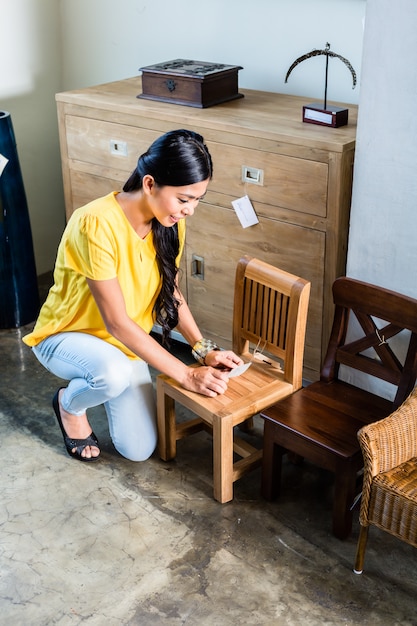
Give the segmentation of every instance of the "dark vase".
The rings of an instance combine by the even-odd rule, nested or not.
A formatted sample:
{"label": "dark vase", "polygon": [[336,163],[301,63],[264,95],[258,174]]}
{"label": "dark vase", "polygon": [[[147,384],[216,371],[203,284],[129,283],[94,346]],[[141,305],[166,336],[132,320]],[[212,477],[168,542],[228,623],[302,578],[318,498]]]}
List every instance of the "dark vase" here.
{"label": "dark vase", "polygon": [[26,197],[19,161],[13,127],[10,113],[0,110],[0,275],[0,328],[17,328],[35,320],[39,311],[39,295],[31,229]]}

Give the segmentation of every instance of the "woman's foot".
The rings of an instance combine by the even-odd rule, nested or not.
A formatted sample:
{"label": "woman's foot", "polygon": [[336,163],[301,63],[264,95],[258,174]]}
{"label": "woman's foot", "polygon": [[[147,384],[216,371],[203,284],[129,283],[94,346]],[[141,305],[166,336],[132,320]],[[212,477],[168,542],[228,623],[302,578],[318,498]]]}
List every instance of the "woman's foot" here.
{"label": "woman's foot", "polygon": [[87,415],[81,416],[76,416],[69,413],[62,408],[60,401],[64,388],[60,388],[54,396],[52,403],[64,440],[67,451],[69,455],[81,461],[93,461],[97,460],[100,454],[99,443],[88,422]]}

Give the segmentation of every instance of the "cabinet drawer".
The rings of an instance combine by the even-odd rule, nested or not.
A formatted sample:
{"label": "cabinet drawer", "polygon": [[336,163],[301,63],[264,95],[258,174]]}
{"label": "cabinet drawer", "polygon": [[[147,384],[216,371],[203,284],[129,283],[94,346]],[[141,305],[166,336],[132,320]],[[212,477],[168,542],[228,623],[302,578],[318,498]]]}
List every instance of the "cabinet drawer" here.
{"label": "cabinet drawer", "polygon": [[97,198],[104,196],[113,191],[120,190],[122,183],[115,179],[94,175],[82,171],[72,170],[70,175],[72,198],[72,206],[67,208],[67,220],[73,211],[78,208]]}
{"label": "cabinet drawer", "polygon": [[[246,194],[254,201],[314,215],[325,217],[327,212],[328,164],[324,163],[218,143],[213,141],[207,143],[213,158],[214,174],[210,189],[229,196],[239,197]],[[162,132],[71,115],[66,115],[66,122],[68,159],[116,169],[130,173],[136,165],[137,159]],[[248,184],[242,181],[242,165],[263,170],[263,185]],[[111,142],[125,143],[127,154],[113,153]]]}
{"label": "cabinet drawer", "polygon": [[[66,115],[66,126],[68,158],[74,160],[125,171],[129,175],[136,166],[138,157],[147,150],[149,146],[161,133],[151,130],[71,115]],[[111,142],[125,143],[127,152],[126,156],[121,153],[113,153]]]}
{"label": "cabinet drawer", "polygon": [[[210,189],[238,198],[246,194],[254,201],[323,217],[327,215],[328,163],[304,159],[212,142],[208,144],[213,158],[214,174]],[[242,182],[242,166],[263,170],[263,185]]]}
{"label": "cabinet drawer", "polygon": [[[234,211],[217,207],[204,203],[200,203],[193,217],[187,219],[186,252],[186,290],[188,303],[204,336],[216,338],[224,347],[230,347],[232,335],[233,299],[235,271],[237,261],[245,254],[256,256],[262,260],[311,281],[311,293],[307,327],[305,359],[305,369],[309,372],[316,372],[320,369],[323,302],[323,273],[325,249],[325,233],[269,219],[261,218],[260,223],[244,230],[240,225]],[[192,259],[194,254],[203,259],[204,271],[204,280],[192,275]]]}

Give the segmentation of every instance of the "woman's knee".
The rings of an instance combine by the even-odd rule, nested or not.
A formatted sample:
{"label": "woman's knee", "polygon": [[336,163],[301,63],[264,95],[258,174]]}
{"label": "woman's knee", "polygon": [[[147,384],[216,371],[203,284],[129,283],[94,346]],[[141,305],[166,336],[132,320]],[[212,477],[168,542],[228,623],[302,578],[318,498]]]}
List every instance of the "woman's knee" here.
{"label": "woman's knee", "polygon": [[133,441],[126,441],[118,443],[113,441],[117,451],[125,458],[131,461],[136,462],[141,462],[145,461],[151,457],[156,448],[157,443],[156,438],[153,440],[149,440],[146,442],[140,441],[142,442],[136,443]]}
{"label": "woman's knee", "polygon": [[95,379],[93,384],[96,388],[102,385],[107,389],[108,398],[116,398],[127,389],[131,382],[132,370],[132,365],[129,359],[126,356],[126,359],[115,363],[110,362],[103,365],[103,368],[99,375]]}

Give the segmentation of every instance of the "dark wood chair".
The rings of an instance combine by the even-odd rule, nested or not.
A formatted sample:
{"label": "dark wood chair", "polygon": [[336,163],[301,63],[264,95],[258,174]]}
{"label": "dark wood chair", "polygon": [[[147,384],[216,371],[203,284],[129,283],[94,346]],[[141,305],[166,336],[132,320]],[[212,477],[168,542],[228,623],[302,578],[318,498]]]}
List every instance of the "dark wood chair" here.
{"label": "dark wood chair", "polygon": [[[165,461],[172,460],[176,455],[177,441],[204,429],[213,436],[213,494],[215,499],[222,503],[233,500],[233,483],[261,463],[262,449],[257,449],[235,433],[235,426],[245,427],[255,414],[301,387],[305,333],[310,291],[309,282],[255,258],[245,257],[239,260],[236,270],[233,322],[233,349],[246,362],[251,362],[249,369],[239,376],[230,379],[226,394],[211,398],[184,389],[174,380],[162,374],[157,377],[158,444],[160,457]],[[184,422],[177,420],[175,408],[176,402],[185,407],[195,415]],[[266,357],[257,358],[256,347],[260,347]]]}
{"label": "dark wood chair", "polygon": [[[333,514],[333,534],[342,540],[350,535],[352,524],[352,507],[357,489],[358,472],[363,468],[363,460],[357,436],[359,428],[386,417],[404,401],[414,386],[417,375],[417,300],[380,287],[345,277],[336,280],[333,286],[335,309],[334,320],[327,352],[319,380],[294,393],[261,413],[265,421],[262,481],[262,492],[265,498],[271,500],[278,496],[280,487],[282,456],[289,451],[335,474]],[[372,378],[378,378],[391,384],[393,400],[386,399],[358,386],[350,375],[355,369]],[[395,337],[404,330],[408,330],[400,341]],[[348,327],[350,321],[356,320],[356,328]],[[340,369],[343,364],[345,371],[342,380]]]}

